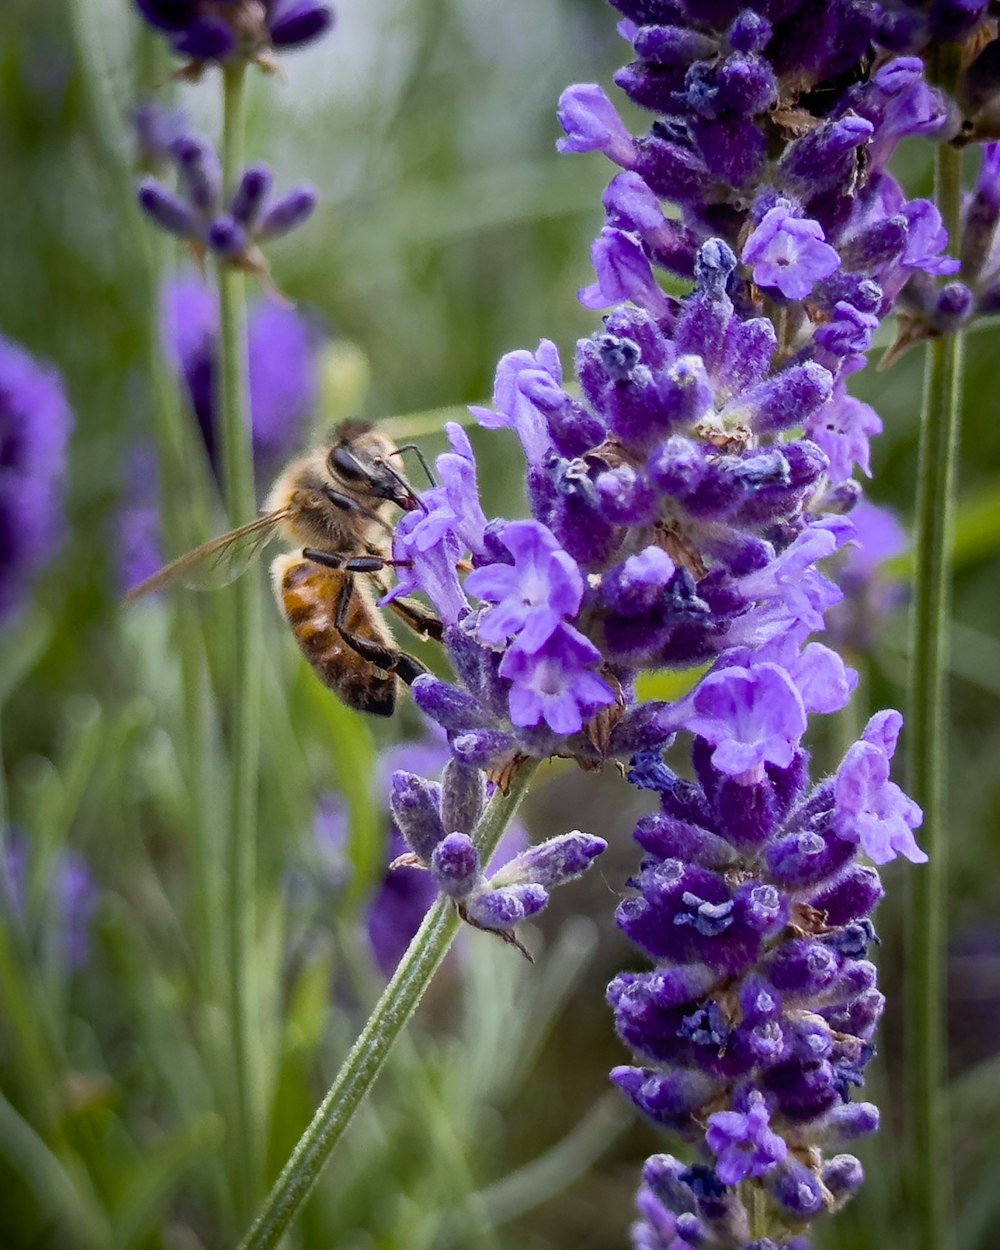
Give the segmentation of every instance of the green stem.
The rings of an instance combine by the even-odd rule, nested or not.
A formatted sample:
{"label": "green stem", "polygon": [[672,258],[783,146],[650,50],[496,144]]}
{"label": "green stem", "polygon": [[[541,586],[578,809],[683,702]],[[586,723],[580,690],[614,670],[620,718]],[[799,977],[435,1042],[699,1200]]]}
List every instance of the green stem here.
{"label": "green stem", "polygon": [[[459,930],[461,922],[451,901],[441,898],[431,908],[346,1059],[327,1094],[295,1148],[241,1246],[241,1250],[268,1250],[276,1245],[306,1202],[334,1146],[338,1143],[356,1111],[374,1085],[394,1045],[416,1009],[435,972]],[[483,863],[488,862],[513,817],[537,767],[537,761],[526,761],[518,771],[507,794],[496,792],[473,835]]]}
{"label": "green stem", "polygon": [[[934,339],[928,347],[918,467],[911,678],[908,725],[910,791],[925,813],[921,839],[930,861],[908,875],[908,1071],[910,1082],[910,1201],[918,1250],[945,1250],[951,1241],[951,1165],[945,1083],[946,1075],[945,998],[947,855],[947,768],[950,742],[946,684],[949,648],[953,521],[962,390],[963,336],[959,333]],[[954,255],[960,253],[961,213],[961,152],[939,144],[935,159],[936,195]],[[942,64],[938,80],[947,87],[948,67]]]}
{"label": "green stem", "polygon": [[[262,1133],[255,1103],[261,1087],[255,1079],[253,1036],[256,1027],[252,975],[255,928],[256,855],[260,714],[260,597],[256,579],[245,575],[233,588],[231,733],[232,751],[228,854],[227,915],[230,1026],[235,1094],[233,1136],[240,1157],[237,1210],[244,1219],[253,1208],[260,1173]],[[225,496],[230,524],[235,527],[253,518],[256,506],[249,412],[245,280],[241,272],[221,261],[218,266],[220,325],[219,354],[220,404]],[[243,166],[246,99],[246,66],[238,60],[224,70],[223,181],[227,195],[234,190]]]}

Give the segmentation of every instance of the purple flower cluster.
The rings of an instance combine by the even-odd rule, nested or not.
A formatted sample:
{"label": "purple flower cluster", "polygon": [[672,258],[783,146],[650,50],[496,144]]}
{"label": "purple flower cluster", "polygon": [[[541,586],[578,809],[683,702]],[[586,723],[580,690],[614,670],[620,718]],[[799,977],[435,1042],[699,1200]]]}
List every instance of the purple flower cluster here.
{"label": "purple flower cluster", "polygon": [[58,373],[38,362],[23,348],[0,335],[0,623],[8,620],[27,598],[33,578],[56,550],[61,532],[67,442],[74,421]]}
{"label": "purple flower cluster", "polygon": [[631,896],[619,905],[618,924],[655,964],[654,971],[620,974],[608,988],[619,1034],[642,1064],[617,1068],[612,1078],[643,1113],[684,1140],[703,1144],[703,1162],[690,1167],[666,1155],[648,1161],[645,1180],[654,1197],[676,1221],[676,1234],[694,1246],[710,1244],[742,1250],[750,1242],[749,1191],[760,1190],[774,1244],[844,1201],[863,1179],[860,1164],[851,1156],[826,1152],[878,1127],[877,1109],[851,1100],[851,1089],[861,1084],[884,1001],[866,952],[876,937],[869,916],[883,894],[877,871],[859,860],[860,850],[878,865],[901,853],[917,863],[925,858],[912,837],[921,813],[888,777],[902,718],[888,711],[874,717],[833,776],[810,788],[808,757],[800,748],[783,764],[767,763],[757,780],[747,782],[716,766],[712,742],[696,737],[691,755],[697,781],[683,781],[655,755],[634,760],[632,780],[660,796],[660,810],[641,819],[635,834],[645,853]]}
{"label": "purple flower cluster", "polygon": [[258,245],[287,235],[303,224],[312,214],[318,201],[313,187],[303,184],[279,197],[272,198],[273,173],[265,163],[249,166],[225,203],[220,161],[214,147],[203,138],[185,133],[169,141],[169,156],[177,172],[178,192],[173,191],[152,175],[140,180],[137,202],[146,214],[162,230],[189,241],[199,259],[210,253],[218,260],[266,277],[267,267]]}
{"label": "purple flower cluster", "polygon": [[454,901],[463,919],[474,926],[510,936],[518,923],[539,913],[547,905],[551,889],[584,873],[607,845],[603,839],[579,831],[554,837],[525,849],[487,879],[476,846],[470,836],[486,805],[487,781],[483,772],[452,757],[446,764],[439,784],[400,769],[393,773],[391,787],[391,808],[394,820],[410,850],[396,862],[398,866],[420,867],[428,870],[439,893]]}
{"label": "purple flower cluster", "polygon": [[[902,719],[893,711],[875,715],[834,776],[810,786],[804,740],[811,716],[844,708],[857,678],[832,649],[813,639],[844,594],[821,566],[856,534],[849,514],[862,494],[853,473],[870,474],[869,439],[882,428],[876,412],[846,392],[883,319],[897,308],[961,305],[941,216],[930,201],[908,199],[885,165],[903,137],[947,134],[950,104],[924,80],[922,59],[881,47],[880,10],[865,0],[773,0],[747,8],[735,0],[613,0],[636,58],[615,79],[633,102],[657,115],[645,137],[632,136],[599,86],[572,86],[560,100],[563,151],[603,151],[620,169],[603,196],[607,222],[591,252],[597,281],[579,294],[585,306],[606,311],[601,330],[577,344],[573,388],[550,341],[500,360],[491,407],[471,410],[485,428],[511,430],[523,450],[532,520],[487,519],[479,500],[473,447],[460,427],[448,427],[451,451],[438,458],[439,481],[398,524],[392,554],[400,582],[387,598],[422,591],[439,611],[455,680],[423,674],[412,686],[416,703],[447,732],[454,770],[485,769],[500,778],[524,756],[567,756],[590,768],[614,757],[631,760],[630,781],[660,794],[662,812],[641,822],[636,836],[647,854],[618,922],[658,966],[617,978],[609,990],[620,1033],[646,1066],[618,1069],[614,1079],[644,1112],[702,1149],[693,1167],[659,1155],[647,1167],[636,1246],[801,1250],[809,1221],[843,1202],[862,1180],[856,1159],[823,1151],[876,1126],[875,1108],[848,1099],[861,1080],[882,1002],[866,955],[881,884],[869,861],[924,860],[913,834],[921,814],[888,775]],[[442,891],[468,902],[483,883],[464,839],[452,846],[439,794],[409,775],[397,784],[421,815],[399,823]],[[635,677],[662,668],[701,670],[691,692],[671,703],[639,704]],[[678,731],[691,734],[695,782],[682,781],[662,760]],[[976,195],[992,247],[991,163]],[[752,1227],[747,1212],[748,1186],[760,1191]]]}
{"label": "purple flower cluster", "polygon": [[135,8],[150,26],[166,35],[174,52],[188,59],[196,69],[207,63],[221,63],[240,58],[257,61],[263,68],[273,68],[272,53],[304,45],[322,36],[334,23],[333,7],[324,0],[135,0]]}
{"label": "purple flower cluster", "polygon": [[[395,823],[390,823],[388,847],[391,864],[368,905],[366,927],[371,953],[386,978],[391,975],[427,912],[439,893],[431,873],[407,856],[409,848]],[[314,841],[320,862],[319,882],[327,892],[337,895],[350,878],[350,866],[346,853],[350,816],[346,800],[337,792],[327,792],[319,799],[314,820]],[[380,759],[371,784],[371,798],[376,805],[388,804],[391,777],[398,771],[436,778],[451,755],[443,735],[401,743],[389,749]],[[522,825],[513,823],[492,866],[498,869],[526,846],[527,837]]]}

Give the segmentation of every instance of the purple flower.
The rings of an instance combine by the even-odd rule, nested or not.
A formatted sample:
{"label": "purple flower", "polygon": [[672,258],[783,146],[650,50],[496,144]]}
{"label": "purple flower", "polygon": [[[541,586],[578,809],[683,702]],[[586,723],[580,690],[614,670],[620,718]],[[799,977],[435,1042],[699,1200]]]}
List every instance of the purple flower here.
{"label": "purple flower", "polygon": [[[248,329],[250,408],[255,456],[262,474],[268,475],[300,447],[319,392],[318,361],[319,335],[306,317],[271,300],[263,300],[251,308]],[[182,375],[212,463],[217,465],[216,363],[218,347],[218,313],[216,296],[201,280],[193,275],[177,279],[166,287],[163,299],[163,337],[167,354],[176,371]]]}
{"label": "purple flower", "polygon": [[[647,758],[639,770],[639,783],[660,796],[660,809],[642,817],[634,833],[645,855],[618,912],[619,927],[656,963],[654,970],[622,973],[607,988],[619,1035],[642,1065],[617,1068],[611,1078],[645,1115],[692,1145],[713,1151],[714,1167],[688,1166],[669,1155],[655,1155],[645,1163],[643,1182],[677,1223],[661,1225],[695,1244],[746,1245],[748,1217],[744,1180],[761,1177],[776,1202],[769,1227],[776,1238],[822,1213],[825,1178],[845,1197],[860,1181],[859,1169],[840,1155],[825,1159],[825,1151],[878,1128],[878,1111],[869,1104],[848,1102],[850,1088],[861,1084],[884,1003],[867,952],[876,935],[869,916],[883,894],[878,875],[837,832],[843,814],[831,779],[810,786],[807,754],[799,749],[785,768],[769,764],[750,785],[731,778],[711,761],[711,743],[698,738],[692,752],[695,781],[680,779],[661,759]],[[866,729],[866,744],[891,755],[900,723],[896,713],[881,713]]]}
{"label": "purple flower", "polygon": [[[420,868],[401,866],[387,872],[372,900],[367,913],[368,938],[377,964],[386,977],[391,975],[438,894],[437,887],[429,873]],[[393,831],[388,847],[388,861],[392,862],[408,849],[400,833]]]}
{"label": "purple flower", "polygon": [[98,904],[98,890],[92,871],[84,858],[72,849],[65,849],[59,854],[55,879],[58,922],[61,929],[64,958],[69,969],[78,970],[89,962],[91,951],[91,932],[94,914]]}
{"label": "purple flower", "polygon": [[39,363],[21,347],[0,335],[0,623],[8,619],[27,600],[33,580],[58,547],[63,526],[63,498],[67,444],[73,420],[60,377],[53,369]]}
{"label": "purple flower", "polygon": [[648,1185],[643,1185],[637,1194],[636,1203],[639,1218],[631,1227],[631,1238],[633,1250],[691,1250],[690,1244],[678,1235],[676,1219]]}
{"label": "purple flower", "polygon": [[137,198],[140,208],[158,228],[188,241],[198,256],[210,250],[217,258],[267,279],[269,270],[256,244],[280,238],[298,228],[312,215],[317,203],[316,191],[306,183],[275,199],[271,194],[273,178],[268,166],[258,165],[247,168],[228,200],[224,200],[220,161],[210,142],[185,133],[171,143],[169,153],[177,171],[179,191],[175,192],[155,177],[147,176],[138,183]]}
{"label": "purple flower", "polygon": [[511,428],[517,433],[529,464],[539,464],[552,445],[544,415],[520,389],[519,380],[523,373],[540,370],[548,374],[557,385],[562,383],[562,370],[557,349],[551,341],[542,339],[537,352],[533,354],[523,350],[509,353],[502,358],[497,367],[494,386],[493,409],[476,406],[470,407],[470,411],[486,429]]}
{"label": "purple flower", "polygon": [[745,244],[741,259],[753,266],[754,280],[762,287],[776,287],[787,299],[802,300],[811,293],[817,282],[833,273],[840,266],[840,258],[836,250],[824,241],[824,231],[818,222],[794,216],[787,206],[779,205],[768,210]]}
{"label": "purple flower", "polygon": [[829,459],[828,475],[832,484],[844,481],[851,477],[856,464],[866,476],[871,476],[869,439],[882,431],[882,421],[869,405],[851,396],[840,386],[831,400],[805,423],[808,436],[820,446]]}
{"label": "purple flower", "polygon": [[582,84],[569,87],[559,99],[558,119],[567,136],[556,143],[560,152],[578,152],[601,151],[616,163],[630,169],[637,157],[637,146],[605,92],[597,84]]}
{"label": "purple flower", "polygon": [[248,325],[249,392],[254,454],[263,471],[272,471],[298,449],[318,399],[319,390],[318,361],[319,334],[313,324],[296,311],[272,299],[263,299],[252,308]]}
{"label": "purple flower", "polygon": [[957,272],[961,267],[960,260],[942,254],[948,246],[948,234],[937,206],[928,200],[919,199],[911,201],[904,206],[902,212],[906,219],[908,228],[905,251],[900,263],[907,269],[918,269],[933,275],[949,275]]}
{"label": "purple flower", "polygon": [[902,607],[908,593],[901,575],[883,566],[905,551],[908,545],[908,537],[898,517],[890,510],[863,499],[851,510],[850,519],[854,527],[854,539],[842,550],[837,579],[844,591],[844,600],[832,609],[828,621],[831,632],[838,643],[863,651],[874,650],[886,620]]}
{"label": "purple flower", "polygon": [[787,768],[806,729],[806,714],[801,695],[788,673],[775,663],[763,663],[750,668],[728,667],[712,673],[701,682],[691,699],[691,712],[685,717],[684,726],[713,745],[712,763],[718,770],[738,779],[757,780],[765,763]]}
{"label": "purple flower", "polygon": [[922,811],[889,777],[891,760],[903,719],[895,712],[885,712],[872,718],[863,734],[863,739],[849,749],[836,775],[834,790],[838,813],[835,827],[837,835],[852,843],[859,843],[875,864],[885,864],[900,854],[915,864],[927,862],[927,856],[916,843],[913,832],[922,822]]}
{"label": "purple flower", "polygon": [[506,653],[500,667],[500,675],[512,681],[509,698],[511,719],[516,726],[529,727],[543,720],[556,734],[569,735],[581,730],[586,718],[599,708],[614,701],[614,693],[605,681],[592,671],[602,658],[596,646],[575,629],[561,622],[541,646],[529,652],[516,643]]}
{"label": "purple flower", "polygon": [[436,468],[441,479],[449,506],[457,518],[456,534],[466,550],[480,555],[483,551],[484,534],[487,522],[479,496],[476,463],[471,443],[464,429],[456,423],[448,422],[445,428],[452,450],[439,456],[436,461]]}
{"label": "purple flower", "polygon": [[597,277],[595,284],[578,292],[580,301],[586,308],[601,309],[629,299],[655,316],[667,316],[671,307],[669,300],[657,283],[650,262],[635,236],[618,229],[605,228],[592,246],[591,257]]}
{"label": "purple flower", "polygon": [[767,613],[758,611],[751,620],[751,625],[759,631],[761,620],[769,618],[773,623],[769,632],[774,633],[775,623],[783,634],[792,626],[803,625],[811,632],[822,630],[824,623],[823,612],[843,597],[840,591],[832,582],[817,571],[816,564],[834,553],[839,545],[836,535],[830,529],[817,525],[807,527],[781,554],[776,556],[762,568],[739,579],[740,591],[749,599],[768,605]]}
{"label": "purple flower", "polygon": [[143,100],[132,109],[131,120],[134,128],[137,148],[138,162],[142,167],[157,170],[171,161],[175,142],[188,133],[187,117],[183,110],[164,107],[150,100]]}
{"label": "purple flower", "polygon": [[[99,901],[99,890],[92,870],[84,857],[71,848],[65,848],[56,854],[47,866],[47,874],[43,882],[45,917],[58,936],[58,948],[67,971],[78,971],[90,961],[93,920]],[[23,924],[31,928],[33,919],[30,913],[33,896],[28,892],[31,852],[29,840],[19,830],[8,831],[3,879],[8,892],[6,903]]]}
{"label": "purple flower", "polygon": [[157,571],[165,563],[160,520],[158,466],[153,446],[149,442],[135,445],[126,458],[124,497],[115,522],[117,535],[119,587],[123,595]]}
{"label": "purple flower", "polygon": [[166,35],[174,51],[195,63],[228,61],[238,55],[257,60],[268,69],[272,66],[267,56],[271,49],[301,46],[321,36],[333,25],[333,8],[322,0],[261,0],[251,6],[216,0],[135,0],[135,7],[149,25]]}
{"label": "purple flower", "polygon": [[583,594],[583,581],[577,565],[559,545],[549,530],[534,520],[508,523],[499,538],[514,557],[514,564],[493,564],[474,571],[465,582],[466,589],[479,598],[496,604],[481,618],[477,632],[479,638],[488,643],[501,644],[516,636],[519,649],[530,654],[536,652],[553,634],[563,619],[573,617],[579,609]]}
{"label": "purple flower", "polygon": [[400,578],[397,585],[379,602],[385,604],[416,590],[422,590],[429,596],[444,621],[450,624],[457,622],[470,608],[457,574],[457,566],[465,551],[458,537],[459,519],[453,511],[445,488],[435,487],[422,496],[423,509],[410,512],[402,518],[396,528],[393,544],[393,557],[400,565]]}
{"label": "purple flower", "polygon": [[[606,847],[605,840],[578,832],[548,840],[509,859],[513,841],[509,838],[497,861],[501,866],[492,879],[485,878],[480,857],[470,834],[485,801],[485,779],[479,769],[452,758],[446,766],[439,786],[408,773],[397,772],[392,776],[393,810],[412,853],[409,858],[427,870],[437,890],[457,905],[462,915],[478,927],[509,934],[519,922],[539,912],[547,905],[550,890],[582,874]],[[451,832],[446,827],[457,822],[467,827]],[[477,798],[470,809],[466,801],[473,792]]]}
{"label": "purple flower", "polygon": [[554,837],[528,848],[509,861],[492,879],[494,887],[524,884],[534,882],[549,889],[582,875],[590,866],[592,861],[607,848],[606,840],[578,831]]}
{"label": "purple flower", "polygon": [[786,1142],[771,1130],[769,1113],[763,1094],[754,1089],[746,1096],[746,1111],[718,1111],[708,1117],[707,1143],[716,1156],[715,1172],[725,1185],[736,1186],[748,1177],[759,1177],[765,1175],[787,1156],[788,1150]]}

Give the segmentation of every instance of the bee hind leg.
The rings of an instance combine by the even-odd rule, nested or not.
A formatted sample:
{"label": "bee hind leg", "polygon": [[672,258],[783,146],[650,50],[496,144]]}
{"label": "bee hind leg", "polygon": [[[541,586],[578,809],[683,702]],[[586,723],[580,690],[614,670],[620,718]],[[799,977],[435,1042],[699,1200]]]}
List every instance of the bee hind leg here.
{"label": "bee hind leg", "polygon": [[416,600],[409,598],[400,598],[387,605],[414,633],[423,638],[428,638],[438,642],[443,641],[444,625],[440,618]]}
{"label": "bee hind leg", "polygon": [[353,592],[352,579],[346,579],[339,595],[335,620],[337,630],[344,643],[364,659],[386,672],[393,674],[409,685],[419,676],[429,671],[419,660],[405,652],[389,647],[378,641],[362,637],[350,631],[347,624],[347,618]]}

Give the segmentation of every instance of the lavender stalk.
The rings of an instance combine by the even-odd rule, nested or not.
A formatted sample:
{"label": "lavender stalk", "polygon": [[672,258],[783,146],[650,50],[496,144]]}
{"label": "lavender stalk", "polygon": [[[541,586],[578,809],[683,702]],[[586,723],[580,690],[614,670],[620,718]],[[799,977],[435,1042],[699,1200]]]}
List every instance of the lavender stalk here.
{"label": "lavender stalk", "polygon": [[[330,1154],[349,1125],[355,1111],[373,1087],[395,1043],[415,1011],[436,970],[462,925],[457,910],[448,898],[443,896],[429,911],[309,1125],[304,1132],[243,1241],[239,1250],[272,1250],[305,1204]],[[471,840],[482,863],[488,863],[513,818],[538,765],[526,760],[511,778],[509,792],[496,792],[476,825]]]}
{"label": "lavender stalk", "polygon": [[[257,1083],[254,1076],[255,1013],[251,975],[255,925],[256,862],[261,653],[261,601],[256,579],[245,576],[233,588],[232,753],[226,908],[228,939],[229,1003],[235,1101],[234,1137],[240,1154],[239,1212],[244,1218],[252,1208],[261,1166]],[[245,288],[245,276],[223,258],[218,263],[219,303],[219,408],[221,419],[225,497],[230,523],[234,528],[254,516],[256,509],[249,410]],[[245,118],[246,65],[238,59],[223,70],[224,102],[222,157],[222,187],[233,194],[243,165]]]}
{"label": "lavender stalk", "polygon": [[[910,1134],[910,1183],[918,1241],[923,1250],[944,1250],[952,1241],[949,1128],[946,1089],[946,1033],[945,966],[947,955],[947,780],[950,749],[947,684],[949,662],[953,527],[962,397],[963,337],[961,327],[935,338],[928,346],[917,480],[915,563],[913,589],[909,775],[911,790],[926,814],[925,845],[931,858],[927,872],[910,876],[908,905],[907,978],[909,1018],[907,1055],[912,1122]],[[961,150],[941,144],[934,153],[936,198],[955,254],[961,255],[962,229]]]}

